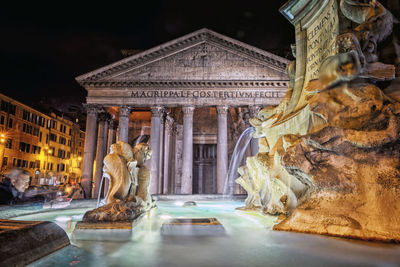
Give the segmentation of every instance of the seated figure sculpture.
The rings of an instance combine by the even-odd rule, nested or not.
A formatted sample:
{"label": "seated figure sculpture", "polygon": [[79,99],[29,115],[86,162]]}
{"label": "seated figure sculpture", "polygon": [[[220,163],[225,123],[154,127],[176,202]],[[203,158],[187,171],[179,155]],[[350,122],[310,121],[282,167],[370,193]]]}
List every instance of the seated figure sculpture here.
{"label": "seated figure sculpture", "polygon": [[83,218],[83,222],[105,222],[132,221],[145,212],[155,207],[155,203],[151,198],[149,191],[150,179],[151,179],[149,170],[144,165],[145,161],[151,157],[151,151],[148,144],[142,143],[138,144],[132,149],[130,145],[121,141],[119,141],[111,146],[110,153],[104,159],[103,175],[109,180],[109,187],[106,198],[106,205],[90,211],[86,212]]}

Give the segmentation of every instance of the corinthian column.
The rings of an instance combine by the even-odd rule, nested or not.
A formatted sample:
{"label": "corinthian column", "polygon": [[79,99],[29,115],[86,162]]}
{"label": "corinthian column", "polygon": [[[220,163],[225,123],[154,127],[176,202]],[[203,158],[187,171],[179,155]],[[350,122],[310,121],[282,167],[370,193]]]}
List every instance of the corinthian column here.
{"label": "corinthian column", "polygon": [[151,107],[151,147],[152,151],[151,162],[151,175],[150,194],[157,194],[159,186],[159,173],[160,151],[160,120],[163,113],[163,107],[159,106]]}
{"label": "corinthian column", "polygon": [[[252,138],[250,142],[251,154],[253,156],[257,154],[259,149],[258,140],[259,139],[253,138]],[[255,105],[253,106],[249,106],[250,116],[252,118],[257,117],[260,110],[261,110],[261,106]]]}
{"label": "corinthian column", "polygon": [[192,187],[193,165],[193,120],[194,106],[186,106],[182,108],[184,114],[183,123],[183,150],[182,173],[182,177],[181,194],[192,194]]}
{"label": "corinthian column", "polygon": [[100,113],[99,118],[98,133],[97,140],[96,161],[94,177],[94,186],[92,192],[92,196],[93,198],[97,198],[99,193],[100,194],[101,194],[100,189],[100,183],[102,178],[103,172],[103,161],[106,154],[106,147],[108,128],[108,114],[104,113]]}
{"label": "corinthian column", "polygon": [[159,160],[159,167],[158,172],[159,170],[158,178],[159,176],[158,190],[159,194],[163,194],[164,193],[163,190],[164,178],[163,171],[164,147],[164,126],[165,128],[164,119],[164,110],[162,114],[160,117],[160,146],[159,151],[160,155]]}
{"label": "corinthian column", "polygon": [[128,142],[129,121],[129,116],[131,111],[131,107],[127,106],[122,106],[120,107],[119,108],[119,118],[118,141],[121,141]]}
{"label": "corinthian column", "polygon": [[227,116],[228,106],[217,106],[218,120],[218,128],[217,151],[217,193],[223,193],[226,179],[227,175],[228,165],[228,148],[227,125]]}
{"label": "corinthian column", "polygon": [[167,113],[167,114],[164,125],[165,128],[164,133],[164,165],[163,172],[164,176],[163,185],[163,194],[167,194],[172,193],[169,190],[171,184],[170,179],[170,169],[172,164],[170,164],[170,146],[171,136],[173,125],[174,120],[173,119],[170,115],[170,113]]}
{"label": "corinthian column", "polygon": [[95,148],[96,143],[97,125],[97,116],[99,109],[99,107],[95,105],[85,105],[87,111],[86,128],[85,138],[84,151],[82,171],[82,178],[81,183],[85,194],[85,198],[90,198],[91,196],[92,181],[93,175],[93,168]]}
{"label": "corinthian column", "polygon": [[106,153],[108,154],[110,152],[110,148],[113,143],[114,143],[115,129],[114,130],[115,124],[114,119],[110,119],[109,122],[108,132],[107,145]]}

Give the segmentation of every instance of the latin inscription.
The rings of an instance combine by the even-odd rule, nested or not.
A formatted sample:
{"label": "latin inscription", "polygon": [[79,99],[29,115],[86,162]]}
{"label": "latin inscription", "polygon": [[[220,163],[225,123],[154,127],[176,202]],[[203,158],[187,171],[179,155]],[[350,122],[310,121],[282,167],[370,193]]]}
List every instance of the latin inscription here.
{"label": "latin inscription", "polygon": [[318,18],[307,30],[307,51],[306,68],[305,86],[310,80],[318,78],[319,72],[319,68],[324,59],[337,53],[335,44],[336,38],[339,32],[339,25],[337,5],[336,0],[330,0],[324,10]]}
{"label": "latin inscription", "polygon": [[194,98],[227,99],[250,98],[279,98],[284,96],[285,92],[259,91],[229,91],[207,90],[144,90],[142,91],[132,91],[131,97],[138,98]]}

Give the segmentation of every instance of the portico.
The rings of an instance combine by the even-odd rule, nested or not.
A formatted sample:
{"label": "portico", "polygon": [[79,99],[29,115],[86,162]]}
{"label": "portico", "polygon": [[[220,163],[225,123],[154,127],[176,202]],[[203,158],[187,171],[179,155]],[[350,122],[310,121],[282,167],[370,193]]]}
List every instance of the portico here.
{"label": "portico", "polygon": [[[151,125],[150,142],[153,153],[151,160],[151,194],[192,194],[194,184],[198,193],[204,192],[223,193],[231,144],[236,142],[232,133],[237,127],[233,127],[239,119],[237,110],[244,108],[254,113],[265,106],[278,104],[285,94],[289,82],[285,70],[288,60],[206,29],[202,29],[167,43],[78,77],[76,79],[88,92],[86,107],[88,112],[83,178],[86,182],[96,184],[98,173],[93,177],[93,165],[96,151],[96,165],[100,164],[107,151],[103,143],[109,144],[110,125],[118,124],[117,139],[130,143],[130,131],[131,115],[139,110],[143,112],[151,112]],[[197,161],[207,158],[216,160],[215,181],[210,182],[210,175],[204,177],[197,172],[193,175],[194,161],[194,154]],[[99,119],[104,117],[100,113],[111,113],[117,120],[108,118],[106,124]],[[96,150],[96,132],[102,141],[97,141],[97,145],[103,147]],[[210,130],[216,120],[215,130]],[[96,167],[96,173],[101,172],[101,168]],[[196,169],[203,164],[196,164]]]}

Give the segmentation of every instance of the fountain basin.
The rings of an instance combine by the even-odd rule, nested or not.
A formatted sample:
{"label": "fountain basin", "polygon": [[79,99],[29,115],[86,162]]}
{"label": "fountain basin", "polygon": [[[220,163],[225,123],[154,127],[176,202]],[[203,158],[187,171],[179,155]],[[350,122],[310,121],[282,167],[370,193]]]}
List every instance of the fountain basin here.
{"label": "fountain basin", "polygon": [[[173,200],[158,200],[156,209],[137,226],[131,234],[129,240],[121,242],[103,241],[72,241],[72,245],[66,247],[29,265],[32,266],[297,266],[301,265],[308,266],[398,266],[400,262],[400,246],[392,244],[384,244],[298,233],[273,231],[272,227],[276,218],[272,216],[264,216],[236,210],[237,208],[245,205],[243,201],[223,200],[222,195],[219,199],[207,200],[199,200],[202,196],[196,196],[197,206],[189,207],[182,207],[183,201],[194,200],[185,195],[182,200],[178,196],[168,197]],[[216,218],[225,228],[226,236],[192,236],[163,238],[161,234],[161,228],[164,223],[175,218]],[[42,212],[12,218],[20,220],[48,220],[60,225],[70,237],[77,222],[81,220],[86,210],[95,207],[95,201],[92,207],[86,204],[71,203],[77,208]]]}

